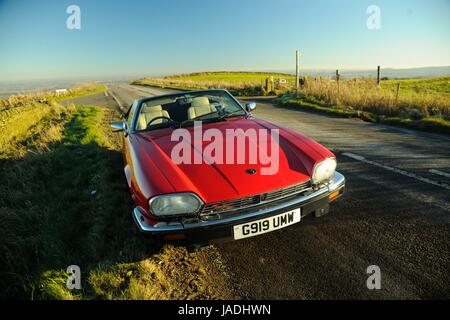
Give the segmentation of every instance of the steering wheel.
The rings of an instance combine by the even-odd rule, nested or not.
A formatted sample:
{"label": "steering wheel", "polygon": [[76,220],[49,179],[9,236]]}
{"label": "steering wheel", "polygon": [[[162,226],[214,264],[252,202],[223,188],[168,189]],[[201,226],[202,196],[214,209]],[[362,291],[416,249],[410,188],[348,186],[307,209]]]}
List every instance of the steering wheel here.
{"label": "steering wheel", "polygon": [[147,123],[147,129],[151,124],[151,123],[155,121],[156,120],[161,119],[165,119],[169,121],[169,122],[173,122],[174,121],[170,118],[165,116],[159,116],[157,117],[156,117],[151,120]]}

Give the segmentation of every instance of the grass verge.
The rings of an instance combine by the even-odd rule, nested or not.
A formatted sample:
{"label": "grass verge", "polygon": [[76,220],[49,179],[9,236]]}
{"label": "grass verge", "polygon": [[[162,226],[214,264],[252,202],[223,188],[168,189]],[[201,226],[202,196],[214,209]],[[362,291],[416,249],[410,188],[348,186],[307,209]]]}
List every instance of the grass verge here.
{"label": "grass verge", "polygon": [[70,89],[69,90],[67,94],[59,95],[55,96],[55,101],[59,101],[90,95],[101,92],[107,90],[107,86],[95,83],[82,83],[75,87]]}
{"label": "grass verge", "polygon": [[[217,251],[212,247],[197,253],[189,253],[183,248],[168,246],[157,248],[147,245],[135,227],[130,214],[132,206],[123,174],[120,134],[111,133],[109,123],[118,116],[113,110],[94,106],[67,106],[53,105],[46,114],[30,126],[23,127],[21,132],[2,146],[0,165],[0,238],[0,298],[49,299],[186,299],[209,298],[216,299],[236,297]],[[69,291],[66,286],[68,275],[65,271],[69,265],[78,265],[81,269],[82,290]],[[32,115],[33,110],[23,111],[22,116]]]}
{"label": "grass verge", "polygon": [[0,113],[14,109],[19,108],[33,104],[37,104],[37,103],[50,105],[54,102],[59,102],[63,100],[70,99],[93,94],[101,92],[107,89],[107,87],[103,85],[96,83],[82,83],[72,88],[68,89],[66,93],[58,94],[54,92],[40,92],[32,94],[22,95],[13,95],[6,99],[0,99]]}
{"label": "grass verge", "polygon": [[289,94],[278,97],[275,101],[276,104],[287,107],[297,108],[332,115],[351,118],[358,118],[368,122],[389,124],[419,130],[440,133],[450,134],[450,121],[440,117],[427,117],[419,119],[404,118],[399,116],[392,116],[382,115],[367,111],[357,110],[351,107],[329,105],[324,102],[317,99],[308,97],[304,95],[295,95]]}

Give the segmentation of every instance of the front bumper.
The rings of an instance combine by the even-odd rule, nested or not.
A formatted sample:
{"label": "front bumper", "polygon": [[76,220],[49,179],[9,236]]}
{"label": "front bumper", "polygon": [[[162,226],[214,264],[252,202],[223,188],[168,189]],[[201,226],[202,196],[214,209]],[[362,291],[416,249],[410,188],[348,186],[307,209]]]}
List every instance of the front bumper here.
{"label": "front bumper", "polygon": [[[153,225],[149,223],[150,221],[139,206],[133,210],[133,217],[140,231],[145,234],[164,239],[176,239],[176,235],[183,235],[179,239],[202,243],[209,243],[227,239],[233,238],[233,225],[245,223],[265,218],[298,208],[301,208],[303,217],[312,213],[317,217],[326,214],[328,211],[329,203],[342,195],[345,187],[345,177],[336,171],[334,177],[330,184],[306,195],[301,195],[288,200],[266,208],[257,208],[253,211],[240,214],[238,213],[220,219],[212,220],[203,220],[199,219],[193,222],[186,223],[178,222],[159,222]],[[329,195],[336,195],[336,191],[339,194],[330,200]]]}

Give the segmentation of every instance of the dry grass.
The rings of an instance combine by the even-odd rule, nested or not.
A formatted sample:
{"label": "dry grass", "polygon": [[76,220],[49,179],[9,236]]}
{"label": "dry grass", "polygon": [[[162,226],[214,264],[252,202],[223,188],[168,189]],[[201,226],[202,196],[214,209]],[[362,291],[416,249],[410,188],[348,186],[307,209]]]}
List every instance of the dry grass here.
{"label": "dry grass", "polygon": [[396,91],[392,89],[392,84],[377,86],[376,81],[369,79],[357,79],[342,81],[338,83],[334,80],[317,78],[319,79],[307,79],[300,92],[305,97],[311,99],[315,99],[318,104],[350,110],[355,110],[371,112],[380,115],[385,115],[391,117],[396,116],[404,118],[419,119],[430,117],[435,117],[450,118],[450,96],[444,93],[430,93],[425,84],[431,87],[432,83],[428,82],[424,84],[423,90],[400,90],[398,97]]}
{"label": "dry grass", "polygon": [[[450,78],[442,78],[407,80],[395,80],[382,81],[379,87],[373,79],[356,79],[337,82],[333,80],[317,78],[318,79],[307,79],[298,93],[293,91],[278,98],[277,103],[284,106],[301,108],[329,114],[360,118],[366,121],[387,123],[415,129],[445,133],[450,133]],[[397,92],[398,83],[401,89]]]}

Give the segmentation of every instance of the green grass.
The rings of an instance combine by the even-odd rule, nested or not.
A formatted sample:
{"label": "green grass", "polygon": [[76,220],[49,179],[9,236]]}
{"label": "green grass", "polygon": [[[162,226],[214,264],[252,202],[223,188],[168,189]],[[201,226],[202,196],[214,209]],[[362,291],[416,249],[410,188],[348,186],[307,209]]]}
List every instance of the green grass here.
{"label": "green grass", "polygon": [[173,79],[185,81],[192,81],[199,82],[206,81],[223,82],[236,83],[234,84],[247,83],[257,85],[262,83],[267,78],[271,77],[278,78],[282,78],[289,79],[295,81],[294,76],[286,74],[278,73],[251,72],[201,72],[199,73],[183,74],[166,77],[164,79]]}
{"label": "green grass", "polygon": [[15,139],[20,140],[24,134],[26,135],[29,129],[41,121],[45,116],[49,114],[52,108],[49,104],[31,103],[25,106],[17,108],[13,108],[6,110],[0,112],[0,160],[6,147]]}
{"label": "green grass", "polygon": [[[118,197],[119,191],[114,192],[114,185],[106,186],[98,185],[102,178],[112,172],[106,161],[112,154],[104,140],[98,125],[103,115],[102,109],[90,107],[78,107],[72,114],[48,119],[40,125],[33,137],[20,143],[27,151],[24,157],[19,159],[9,158],[2,161],[1,206],[2,231],[1,236],[6,261],[3,265],[21,275],[35,275],[40,270],[45,274],[47,265],[64,266],[72,260],[81,264],[86,263],[86,257],[93,257],[106,243],[96,241],[99,230],[90,226],[87,220],[90,215],[95,219],[97,214],[94,204],[97,198],[110,194],[114,197]],[[114,210],[113,205],[121,205],[111,197],[111,205],[102,212],[105,216],[107,210]],[[48,139],[46,135],[56,127],[58,133]],[[100,195],[94,198],[89,193],[96,189]]]}
{"label": "green grass", "polygon": [[[184,90],[191,90],[217,88],[227,89],[234,94],[242,96],[257,95],[263,95],[271,93],[281,93],[287,88],[295,83],[295,77],[288,74],[256,72],[223,72],[201,72],[197,73],[173,75],[162,78],[146,78],[134,81],[133,84],[156,86]],[[265,85],[266,79],[272,77],[275,83],[273,88],[266,90]],[[288,84],[277,84],[278,79],[285,79]]]}
{"label": "green grass", "polygon": [[440,96],[445,95],[450,95],[450,77],[441,77],[437,78],[412,79],[400,80],[386,80],[381,82],[382,88],[395,92],[399,83],[400,85],[400,95],[407,95],[412,93],[419,94],[427,94]]}
{"label": "green grass", "polygon": [[[226,278],[209,262],[208,257],[213,255],[212,261],[219,259],[212,248],[200,253],[188,253],[185,249],[165,246],[160,250],[147,244],[138,233],[131,216],[132,205],[123,172],[120,134],[110,132],[109,123],[119,117],[113,110],[94,106],[73,106],[63,107],[54,103],[45,114],[31,125],[23,126],[13,139],[2,145],[0,164],[0,239],[0,298],[49,299],[163,299],[234,298]],[[66,287],[67,275],[65,269],[72,264],[80,265],[82,275],[82,290],[69,291]],[[21,111],[21,117],[35,117],[34,108]],[[8,126],[1,129],[8,132],[13,126]]]}
{"label": "green grass", "polygon": [[67,99],[93,94],[106,90],[106,86],[89,83],[85,83],[77,86],[69,90],[67,94],[61,95],[57,95],[53,93],[40,93],[22,96],[13,96],[4,100],[0,100],[0,158],[1,158],[5,148],[15,140],[20,140],[22,135],[27,133],[28,129],[39,123],[46,116],[52,112],[61,112],[58,102]]}

